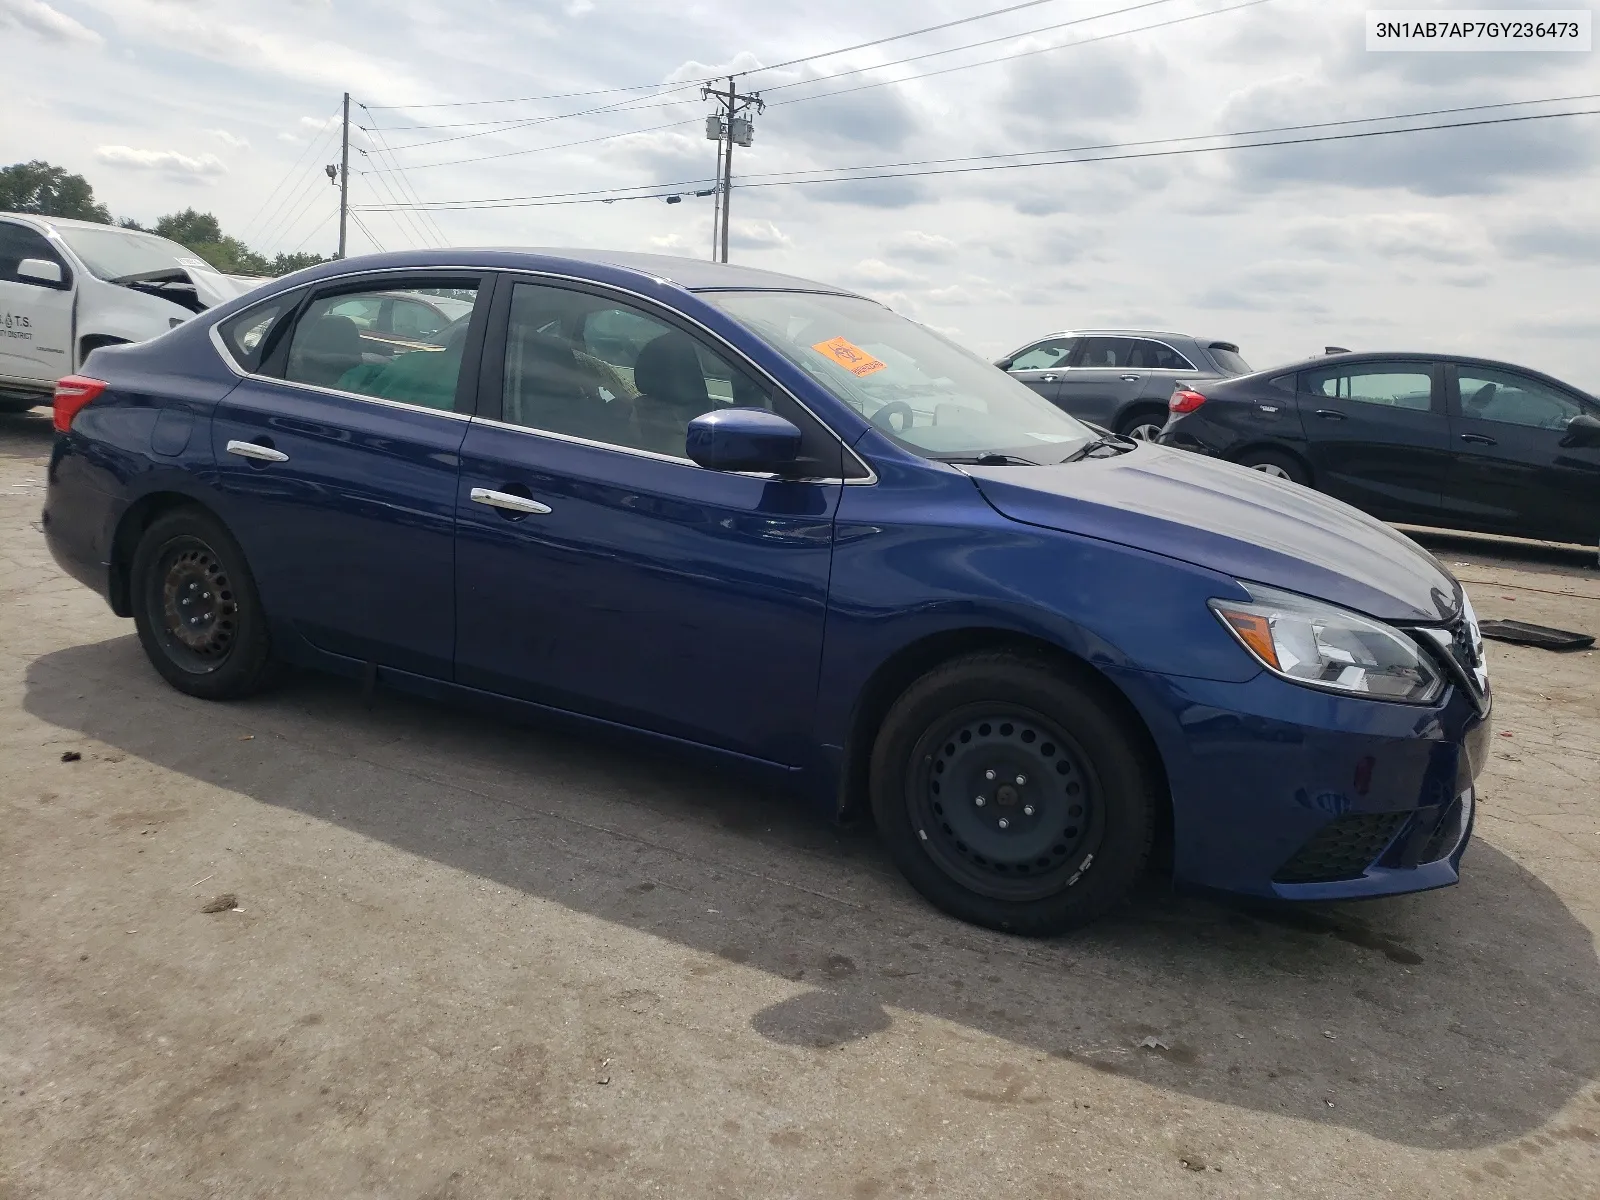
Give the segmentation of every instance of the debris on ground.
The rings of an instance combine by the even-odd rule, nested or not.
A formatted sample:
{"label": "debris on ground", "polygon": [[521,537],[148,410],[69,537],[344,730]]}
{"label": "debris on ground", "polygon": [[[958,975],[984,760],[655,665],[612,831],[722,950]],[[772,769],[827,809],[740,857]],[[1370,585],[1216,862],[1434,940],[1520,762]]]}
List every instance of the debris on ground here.
{"label": "debris on ground", "polygon": [[60,761],[67,763],[76,762],[82,760],[82,754],[74,750],[70,750],[62,753]]}
{"label": "debris on ground", "polygon": [[232,893],[223,893],[201,907],[201,912],[208,914],[213,914],[238,909],[238,897]]}
{"label": "debris on ground", "polygon": [[1556,651],[1585,650],[1593,646],[1596,640],[1595,636],[1513,620],[1487,620],[1480,623],[1480,631],[1483,637],[1512,644],[1527,645]]}
{"label": "debris on ground", "polygon": [[1139,1048],[1161,1051],[1167,1051],[1171,1048],[1169,1044],[1153,1036],[1146,1036],[1139,1044]]}

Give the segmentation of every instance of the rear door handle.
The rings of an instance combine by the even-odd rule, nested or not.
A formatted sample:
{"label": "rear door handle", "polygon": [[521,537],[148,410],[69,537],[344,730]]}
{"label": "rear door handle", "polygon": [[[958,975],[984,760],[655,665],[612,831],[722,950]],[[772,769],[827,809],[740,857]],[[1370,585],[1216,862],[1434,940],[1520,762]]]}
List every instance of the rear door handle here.
{"label": "rear door handle", "polygon": [[1141,377],[1136,374],[1122,374],[1119,378],[1123,381],[1130,382],[1137,382]]}
{"label": "rear door handle", "polygon": [[475,502],[511,512],[539,515],[548,514],[552,511],[550,507],[530,498],[486,488],[474,488],[470,492],[470,499]]}
{"label": "rear door handle", "polygon": [[272,447],[253,442],[238,440],[228,440],[225,448],[228,453],[263,462],[280,463],[289,461],[289,455]]}
{"label": "rear door handle", "polygon": [[1052,373],[1047,373],[1040,376],[1042,382],[1052,382],[1056,381],[1058,377]]}
{"label": "rear door handle", "polygon": [[1462,433],[1460,437],[1462,441],[1475,444],[1488,445],[1495,445],[1498,443],[1494,439],[1485,435],[1474,433]]}
{"label": "rear door handle", "polygon": [[1346,420],[1346,415],[1335,410],[1319,409],[1314,412],[1320,418],[1335,420]]}

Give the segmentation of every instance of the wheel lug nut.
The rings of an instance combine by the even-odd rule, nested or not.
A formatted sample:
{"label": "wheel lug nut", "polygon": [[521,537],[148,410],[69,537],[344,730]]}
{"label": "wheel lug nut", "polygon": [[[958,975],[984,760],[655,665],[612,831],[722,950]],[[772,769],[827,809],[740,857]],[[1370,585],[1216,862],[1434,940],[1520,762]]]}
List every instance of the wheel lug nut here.
{"label": "wheel lug nut", "polygon": [[1000,818],[998,822],[999,828],[1004,829],[1009,828],[1009,821],[1005,818]]}
{"label": "wheel lug nut", "polygon": [[1026,783],[1026,775],[1018,775],[1015,779],[1016,786],[1024,786]]}
{"label": "wheel lug nut", "polygon": [[974,802],[976,806],[981,808],[986,805],[986,800],[984,796],[980,795],[975,798]]}
{"label": "wheel lug nut", "polygon": [[1029,805],[1024,807],[1024,815],[1029,816],[1035,815],[1033,806]]}
{"label": "wheel lug nut", "polygon": [[996,777],[996,773],[993,769],[985,771],[985,779],[992,782]]}

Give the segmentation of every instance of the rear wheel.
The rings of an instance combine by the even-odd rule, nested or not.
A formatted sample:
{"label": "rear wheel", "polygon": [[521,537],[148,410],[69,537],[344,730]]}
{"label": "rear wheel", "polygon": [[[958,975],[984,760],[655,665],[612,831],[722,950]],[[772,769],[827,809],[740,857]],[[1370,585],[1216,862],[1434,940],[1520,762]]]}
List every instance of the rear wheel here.
{"label": "rear wheel", "polygon": [[1123,902],[1148,862],[1155,822],[1156,784],[1138,743],[1097,692],[1039,661],[1012,653],[983,653],[956,659],[915,682],[890,710],[873,749],[870,792],[875,820],[891,855],[913,886],[936,906],[965,921],[1021,934],[1050,935],[1084,924]]}
{"label": "rear wheel", "polygon": [[273,666],[265,616],[241,549],[220,521],[198,508],[182,508],[157,518],[140,539],[131,563],[130,590],[134,619],[143,648],[158,672],[178,690],[204,699],[227,700],[245,698],[270,682]]}
{"label": "rear wheel", "polygon": [[1124,417],[1118,424],[1117,431],[1121,435],[1140,441],[1156,442],[1169,414],[1165,408],[1150,408],[1136,411]]}
{"label": "rear wheel", "polygon": [[1290,481],[1303,486],[1311,486],[1310,473],[1302,462],[1291,455],[1267,449],[1249,451],[1237,460],[1239,464],[1272,476]]}

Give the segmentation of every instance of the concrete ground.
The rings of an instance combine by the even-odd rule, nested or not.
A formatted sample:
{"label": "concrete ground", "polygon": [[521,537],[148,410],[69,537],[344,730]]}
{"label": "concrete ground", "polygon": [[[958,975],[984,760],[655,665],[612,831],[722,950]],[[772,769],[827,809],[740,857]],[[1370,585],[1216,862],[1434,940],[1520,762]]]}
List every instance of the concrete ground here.
{"label": "concrete ground", "polygon": [[[946,920],[907,889],[866,834],[833,832],[791,804],[673,760],[382,694],[369,711],[352,684],[301,676],[263,700],[221,707],[184,698],[158,681],[126,623],[53,567],[36,528],[51,431],[43,411],[0,424],[0,1197],[894,1197],[1600,1197],[1600,656],[1492,645],[1498,732],[1463,884],[1439,894],[1265,915],[1151,889],[1127,915],[1072,938],[1034,943]],[[1468,580],[1480,612],[1600,632],[1600,573],[1574,552],[1432,537],[1434,548]],[[237,896],[237,911],[203,911],[221,893]]]}

